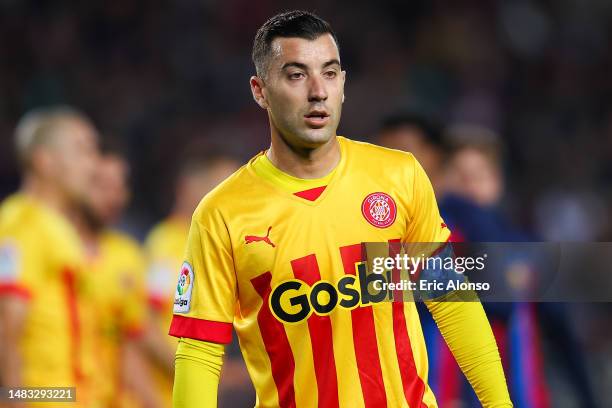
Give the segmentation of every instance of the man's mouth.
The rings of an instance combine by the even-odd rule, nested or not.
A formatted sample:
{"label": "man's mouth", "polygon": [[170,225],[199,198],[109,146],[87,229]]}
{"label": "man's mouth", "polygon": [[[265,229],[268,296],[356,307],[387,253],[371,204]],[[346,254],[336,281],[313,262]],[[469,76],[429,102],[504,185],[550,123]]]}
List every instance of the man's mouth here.
{"label": "man's mouth", "polygon": [[328,123],[329,119],[329,115],[326,111],[320,110],[314,110],[305,115],[304,115],[306,123],[311,127],[315,128],[319,128],[324,126]]}

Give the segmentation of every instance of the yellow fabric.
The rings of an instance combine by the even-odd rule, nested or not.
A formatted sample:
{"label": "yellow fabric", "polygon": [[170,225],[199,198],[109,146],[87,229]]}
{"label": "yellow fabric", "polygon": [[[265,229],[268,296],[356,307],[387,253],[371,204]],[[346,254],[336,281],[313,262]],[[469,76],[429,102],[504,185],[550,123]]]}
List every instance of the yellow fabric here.
{"label": "yellow fabric", "polygon": [[173,408],[212,408],[217,406],[217,395],[220,373],[223,361],[224,346],[219,344],[189,339],[181,338],[178,343],[175,364],[175,377],[173,403]]}
{"label": "yellow fabric", "polygon": [[142,331],[146,313],[145,266],[144,255],[138,243],[126,234],[111,230],[105,230],[99,237],[96,253],[90,257],[88,278],[92,289],[92,298],[96,306],[95,320],[97,323],[96,354],[99,361],[97,388],[106,395],[104,399],[115,406],[126,406],[123,402],[125,392],[121,388],[121,350],[122,343],[128,338]]}
{"label": "yellow fabric", "polygon": [[283,172],[275,166],[269,159],[265,153],[263,153],[255,157],[252,163],[253,169],[258,175],[272,183],[288,191],[293,193],[327,185],[335,173],[337,167],[324,177],[315,179],[302,179],[295,177]]}
{"label": "yellow fabric", "polygon": [[[438,326],[453,355],[475,391],[483,407],[488,408],[504,408],[513,406],[510,399],[498,349],[494,336],[481,303],[477,301],[469,302],[447,301],[439,302],[425,302]],[[452,292],[449,296],[453,296]]]}
{"label": "yellow fabric", "polygon": [[[180,286],[184,294],[175,293],[175,314],[207,321],[233,323],[240,340],[242,351],[258,397],[258,407],[279,406],[279,394],[272,375],[271,362],[258,322],[258,314],[263,307],[268,308],[255,288],[253,280],[265,278],[270,271],[270,290],[275,291],[281,283],[295,279],[292,263],[314,254],[321,279],[334,285],[346,275],[341,256],[341,248],[359,246],[363,242],[386,242],[397,239],[414,242],[446,242],[450,233],[442,224],[430,183],[421,167],[411,154],[338,137],[341,151],[341,159],[321,196],[313,202],[295,196],[281,183],[274,182],[254,164],[261,155],[253,159],[206,196],[197,208],[192,221],[185,258],[194,275],[193,282]],[[364,407],[363,393],[356,361],[351,310],[337,305],[330,313],[334,358],[336,363],[339,402],[342,407]],[[392,302],[383,302],[365,306],[372,310],[378,352],[388,406],[403,407],[407,405],[400,373],[393,331]],[[291,324],[275,316],[281,322],[295,362],[294,388],[297,407],[316,406],[319,402],[310,333],[305,319]],[[427,407],[436,407],[435,397],[427,385],[427,356],[417,311],[413,303],[406,302],[402,306],[410,339],[416,373],[425,384],[422,400]],[[397,208],[395,221],[383,228],[372,226],[361,212],[365,197],[382,191],[393,199]],[[291,306],[286,295],[281,301],[283,307],[294,313],[299,306]],[[268,230],[271,245],[261,239],[249,242],[246,236],[265,237]],[[308,291],[311,286],[302,286],[300,291]]]}
{"label": "yellow fabric", "polygon": [[[155,320],[155,326],[173,349],[176,349],[178,343],[176,338],[168,335],[168,329],[172,316],[172,307],[174,290],[176,286],[176,272],[182,263],[189,231],[189,221],[176,217],[170,217],[157,224],[148,235],[145,242],[148,266],[147,277],[148,294],[153,309],[151,314]],[[163,406],[168,408],[172,403],[172,396],[173,378],[164,370],[154,365],[152,375]]]}
{"label": "yellow fabric", "polygon": [[[18,285],[28,290],[31,295],[27,314],[24,318],[24,332],[18,349],[23,359],[22,378],[24,386],[77,386],[77,398],[80,406],[96,407],[97,399],[93,394],[91,379],[95,372],[93,353],[93,319],[91,319],[90,288],[85,278],[84,251],[75,230],[64,217],[42,204],[24,194],[15,194],[4,201],[0,206],[0,252],[9,255],[3,260],[0,273],[0,283]],[[70,302],[75,302],[78,324],[74,324],[69,308]],[[69,295],[69,279],[74,279],[74,296]],[[78,367],[82,377],[77,380],[74,367]]]}

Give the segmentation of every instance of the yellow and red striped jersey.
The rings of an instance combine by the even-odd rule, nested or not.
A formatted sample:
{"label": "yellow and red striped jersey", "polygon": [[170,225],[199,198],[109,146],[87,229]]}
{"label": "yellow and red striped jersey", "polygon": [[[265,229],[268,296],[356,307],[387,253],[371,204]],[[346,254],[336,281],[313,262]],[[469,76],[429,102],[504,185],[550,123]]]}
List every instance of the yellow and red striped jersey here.
{"label": "yellow and red striped jersey", "polygon": [[97,391],[109,406],[124,407],[125,393],[122,384],[121,348],[126,338],[139,336],[143,331],[146,314],[145,270],[144,254],[136,241],[122,232],[106,229],[99,234],[96,248],[89,257],[87,278],[91,289],[90,299],[95,305],[96,336],[95,343],[97,363],[96,378]]}
{"label": "yellow and red striped jersey", "polygon": [[84,250],[75,229],[63,216],[29,196],[19,193],[6,199],[0,206],[0,293],[21,296],[28,301],[28,311],[23,324],[24,330],[19,346],[19,351],[22,358],[22,382],[24,386],[76,386],[76,396],[79,406],[97,407],[92,391],[91,380],[95,373],[93,354],[93,323],[89,298],[89,287],[84,274]]}
{"label": "yellow and red striped jersey", "polygon": [[231,339],[232,324],[236,330],[249,373],[256,389],[258,407],[436,407],[435,397],[427,384],[427,356],[417,310],[413,302],[374,302],[365,295],[360,280],[360,266],[365,260],[364,242],[446,242],[450,233],[441,220],[432,188],[422,168],[411,154],[337,137],[341,153],[340,162],[331,174],[320,180],[303,180],[292,177],[275,168],[263,154],[256,156],[203,199],[193,216],[184,262],[180,272],[174,302],[174,315],[170,330],[171,335],[227,344]]}

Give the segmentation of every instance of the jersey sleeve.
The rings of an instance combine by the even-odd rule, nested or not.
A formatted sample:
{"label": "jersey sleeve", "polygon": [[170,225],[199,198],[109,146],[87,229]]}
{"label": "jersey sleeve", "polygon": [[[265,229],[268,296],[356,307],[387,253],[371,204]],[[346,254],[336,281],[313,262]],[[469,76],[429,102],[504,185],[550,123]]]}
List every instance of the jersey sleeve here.
{"label": "jersey sleeve", "polygon": [[35,264],[38,260],[38,256],[25,257],[24,242],[18,236],[4,235],[0,235],[0,296],[15,296],[27,300],[31,297],[31,285],[33,277],[33,273],[36,268]]}
{"label": "jersey sleeve", "polygon": [[410,222],[404,240],[409,242],[424,243],[442,243],[447,242],[450,236],[450,232],[440,215],[433,188],[424,170],[417,160],[413,158],[412,187],[412,200],[409,209]]}
{"label": "jersey sleeve", "polygon": [[194,215],[190,228],[184,262],[180,270],[174,297],[173,317],[170,329],[170,334],[177,337],[183,337],[225,344],[231,342],[232,325],[237,300],[236,277],[233,261],[230,237],[225,223],[218,209],[200,206]]}
{"label": "jersey sleeve", "polygon": [[483,407],[510,408],[514,405],[511,402],[498,348],[492,331],[483,308],[480,302],[463,302],[460,298],[436,302],[425,302],[430,311],[443,337],[461,369],[472,386],[479,400]]}
{"label": "jersey sleeve", "polygon": [[180,339],[176,353],[173,395],[173,408],[199,407],[204,408],[216,408],[219,379],[223,362],[224,346],[208,342],[186,339]]}

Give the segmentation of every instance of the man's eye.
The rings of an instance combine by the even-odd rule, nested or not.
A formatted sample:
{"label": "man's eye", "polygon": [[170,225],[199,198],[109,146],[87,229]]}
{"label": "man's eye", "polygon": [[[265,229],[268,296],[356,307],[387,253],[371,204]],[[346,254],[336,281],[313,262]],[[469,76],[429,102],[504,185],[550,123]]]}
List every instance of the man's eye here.
{"label": "man's eye", "polygon": [[304,74],[300,72],[295,72],[297,73],[293,73],[289,74],[289,78],[293,80],[294,79],[301,79],[304,75]]}
{"label": "man's eye", "polygon": [[336,77],[337,76],[337,72],[332,70],[333,71],[326,71],[324,75],[328,78],[332,79]]}

